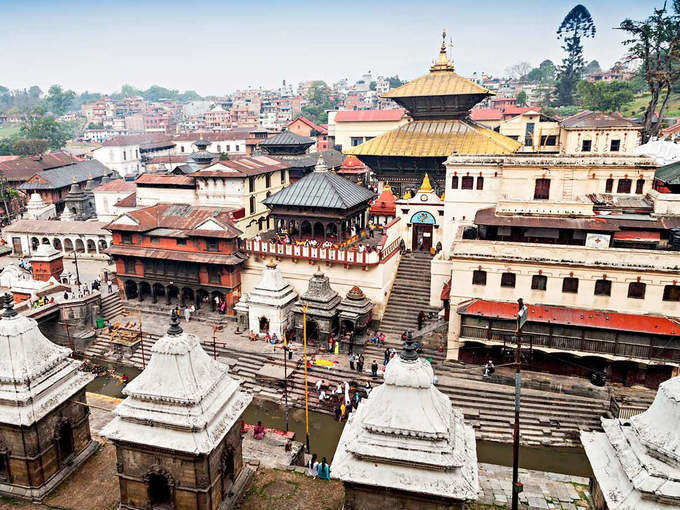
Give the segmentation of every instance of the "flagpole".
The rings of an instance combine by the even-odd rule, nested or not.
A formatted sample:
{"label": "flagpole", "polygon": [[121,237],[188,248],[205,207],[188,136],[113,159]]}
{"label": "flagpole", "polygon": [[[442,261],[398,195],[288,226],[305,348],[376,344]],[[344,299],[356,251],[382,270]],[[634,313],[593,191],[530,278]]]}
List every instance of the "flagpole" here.
{"label": "flagpole", "polygon": [[307,452],[310,453],[309,426],[309,417],[308,394],[308,378],[307,355],[307,329],[306,316],[308,305],[309,304],[305,304],[303,310],[303,332],[304,354],[304,363],[305,385],[305,408],[306,442]]}

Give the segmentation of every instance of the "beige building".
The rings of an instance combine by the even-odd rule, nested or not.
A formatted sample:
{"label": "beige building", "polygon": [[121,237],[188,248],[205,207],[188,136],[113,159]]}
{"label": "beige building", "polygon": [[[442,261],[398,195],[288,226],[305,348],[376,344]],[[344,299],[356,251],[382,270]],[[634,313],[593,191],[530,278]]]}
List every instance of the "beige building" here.
{"label": "beige building", "polygon": [[[530,311],[527,342],[531,341],[538,365],[574,375],[588,375],[587,370],[606,369],[614,379],[655,385],[680,364],[680,292],[677,251],[672,251],[669,229],[680,225],[680,202],[675,195],[663,195],[651,189],[656,165],[653,159],[644,156],[610,155],[552,156],[527,154],[510,156],[451,156],[447,161],[447,183],[444,214],[444,250],[433,259],[430,305],[442,307],[442,296],[447,299],[451,309],[448,339],[448,356],[475,362],[502,352],[508,342],[514,342],[513,330],[518,298],[523,298]],[[555,363],[561,357],[575,362]]]}
{"label": "beige building", "polygon": [[563,119],[560,123],[560,153],[571,155],[608,154],[629,154],[641,143],[641,126],[618,115],[599,112],[585,111]]}
{"label": "beige building", "polygon": [[498,130],[501,134],[525,144],[520,150],[522,152],[559,152],[560,128],[558,121],[537,111],[532,110],[500,122]]}
{"label": "beige building", "polygon": [[334,137],[334,145],[341,145],[341,151],[354,147],[385,133],[408,123],[409,119],[404,109],[389,109],[387,110],[346,110],[329,113],[329,138]]}

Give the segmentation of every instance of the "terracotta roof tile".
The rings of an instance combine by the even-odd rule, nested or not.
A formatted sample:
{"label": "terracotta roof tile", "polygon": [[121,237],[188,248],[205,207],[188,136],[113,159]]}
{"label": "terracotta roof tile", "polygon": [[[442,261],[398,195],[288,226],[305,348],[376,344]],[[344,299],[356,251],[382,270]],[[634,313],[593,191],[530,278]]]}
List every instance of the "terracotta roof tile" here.
{"label": "terracotta roof tile", "polygon": [[94,192],[123,192],[127,191],[132,192],[136,189],[136,184],[132,181],[127,181],[123,179],[115,179],[99,186],[95,188]]}
{"label": "terracotta roof tile", "polygon": [[405,109],[387,109],[383,110],[339,110],[335,116],[335,122],[373,122],[398,121],[402,119],[407,113]]}

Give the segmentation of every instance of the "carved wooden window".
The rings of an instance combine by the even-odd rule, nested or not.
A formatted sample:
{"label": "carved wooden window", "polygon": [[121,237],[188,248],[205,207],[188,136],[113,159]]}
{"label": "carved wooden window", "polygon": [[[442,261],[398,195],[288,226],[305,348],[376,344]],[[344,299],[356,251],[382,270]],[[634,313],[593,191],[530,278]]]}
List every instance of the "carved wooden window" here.
{"label": "carved wooden window", "polygon": [[674,285],[666,285],[664,289],[663,298],[664,301],[671,301],[676,302],[680,301],[680,286]]}
{"label": "carved wooden window", "polygon": [[578,293],[579,282],[578,278],[571,277],[567,277],[563,279],[562,293]]}
{"label": "carved wooden window", "polygon": [[643,192],[645,181],[644,179],[638,179],[636,182],[636,189],[635,193],[638,194],[643,194]]}
{"label": "carved wooden window", "polygon": [[550,183],[550,179],[540,178],[541,179],[536,179],[535,184],[534,200],[545,200],[549,199]]}
{"label": "carved wooden window", "polygon": [[547,277],[544,275],[533,275],[532,277],[531,290],[538,290],[545,291],[547,286]]}
{"label": "carved wooden window", "polygon": [[459,180],[458,176],[454,175],[451,179],[451,185],[452,189],[458,189],[459,184]]}
{"label": "carved wooden window", "polygon": [[595,282],[594,295],[603,296],[611,296],[611,280],[600,279]]}
{"label": "carved wooden window", "polygon": [[642,282],[630,282],[628,289],[628,298],[637,299],[644,299],[646,291],[646,284]]}
{"label": "carved wooden window", "polygon": [[619,179],[617,186],[617,193],[630,193],[631,191],[631,187],[632,183],[631,179]]}
{"label": "carved wooden window", "polygon": [[486,285],[487,274],[485,271],[479,270],[475,270],[474,272],[473,270],[473,275],[472,284],[475,285]]}
{"label": "carved wooden window", "polygon": [[471,176],[463,176],[461,182],[461,189],[466,190],[470,190],[474,189],[474,178]]}
{"label": "carved wooden window", "polygon": [[514,288],[516,284],[516,273],[506,272],[502,274],[501,279],[500,286],[503,287],[507,287]]}

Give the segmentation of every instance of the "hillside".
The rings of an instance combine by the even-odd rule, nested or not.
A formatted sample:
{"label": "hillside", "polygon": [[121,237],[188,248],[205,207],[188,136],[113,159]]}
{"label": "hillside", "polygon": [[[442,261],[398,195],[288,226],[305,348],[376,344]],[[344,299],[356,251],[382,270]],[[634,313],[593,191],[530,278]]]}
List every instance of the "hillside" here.
{"label": "hillside", "polygon": [[[649,101],[650,95],[649,93],[644,93],[639,95],[631,102],[622,107],[621,111],[624,116],[629,117],[638,117],[642,115]],[[680,93],[672,93],[670,98],[666,116],[671,117],[676,117],[680,116]]]}

